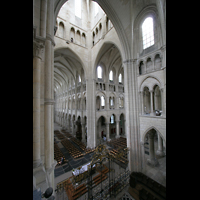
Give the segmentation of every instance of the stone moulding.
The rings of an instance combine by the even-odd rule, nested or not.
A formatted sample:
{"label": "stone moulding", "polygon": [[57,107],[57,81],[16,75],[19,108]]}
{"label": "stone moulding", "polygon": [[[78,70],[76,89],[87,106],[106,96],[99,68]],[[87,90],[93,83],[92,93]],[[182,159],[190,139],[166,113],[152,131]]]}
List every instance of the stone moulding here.
{"label": "stone moulding", "polygon": [[44,102],[45,105],[54,105],[55,102],[54,99],[45,99]]}

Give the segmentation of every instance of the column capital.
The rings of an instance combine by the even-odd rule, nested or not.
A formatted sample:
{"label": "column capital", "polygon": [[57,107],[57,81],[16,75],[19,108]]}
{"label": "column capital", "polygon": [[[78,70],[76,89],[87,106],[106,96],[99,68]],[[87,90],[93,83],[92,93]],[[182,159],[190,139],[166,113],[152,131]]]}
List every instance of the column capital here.
{"label": "column capital", "polygon": [[54,37],[47,33],[46,35],[46,39],[51,41],[52,45],[55,46]]}
{"label": "column capital", "polygon": [[133,62],[133,59],[128,59],[123,61],[124,64],[128,63]]}
{"label": "column capital", "polygon": [[124,64],[129,63],[134,63],[138,60],[136,59],[128,59],[123,61]]}
{"label": "column capital", "polygon": [[150,93],[153,93],[153,90],[149,90]]}

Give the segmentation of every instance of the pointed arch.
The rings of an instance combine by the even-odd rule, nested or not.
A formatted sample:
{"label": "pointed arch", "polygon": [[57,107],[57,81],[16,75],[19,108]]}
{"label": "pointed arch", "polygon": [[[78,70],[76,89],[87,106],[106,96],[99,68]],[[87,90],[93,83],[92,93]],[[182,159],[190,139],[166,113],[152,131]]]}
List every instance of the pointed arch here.
{"label": "pointed arch", "polygon": [[100,116],[96,118],[96,124],[100,118],[103,117],[105,118],[105,123],[107,123],[107,117],[103,114],[100,115]]}
{"label": "pointed arch", "polygon": [[[139,91],[143,91],[144,87],[148,87],[150,89],[148,90],[153,90],[153,86],[156,84],[161,88],[163,88],[163,84],[161,80],[157,77],[153,75],[151,75],[144,77],[144,78],[139,85]],[[146,82],[144,82],[148,79],[151,78],[155,80],[150,84],[149,84]]]}
{"label": "pointed arch", "polygon": [[141,141],[143,144],[145,140],[144,140],[146,136],[147,133],[152,129],[154,129],[160,136],[163,140],[165,142],[166,142],[165,138],[163,134],[159,129],[160,128],[153,126],[148,127],[144,132],[143,132],[141,136],[143,137],[141,137]]}
{"label": "pointed arch", "polygon": [[64,24],[61,20],[59,23],[58,32],[58,36],[62,38],[64,38],[64,31],[65,33],[64,29],[65,31]]}
{"label": "pointed arch", "polygon": [[[102,59],[107,53],[111,51],[111,48],[117,48],[118,51],[120,56],[118,56],[122,58],[122,54],[120,50],[120,46],[112,41],[112,42],[110,41],[106,41],[108,42],[104,42],[99,49],[99,50],[94,57],[94,64],[93,73],[93,77],[96,77],[96,70],[95,70],[99,64],[101,67],[101,63],[100,65]],[[110,66],[106,67],[105,66],[105,71],[106,69],[110,71],[110,70],[114,70],[110,68],[112,67]],[[110,73],[107,73],[107,77],[104,77],[108,80],[109,79],[108,74]],[[113,60],[116,61],[116,60],[117,59]],[[111,64],[113,64],[112,62]]]}

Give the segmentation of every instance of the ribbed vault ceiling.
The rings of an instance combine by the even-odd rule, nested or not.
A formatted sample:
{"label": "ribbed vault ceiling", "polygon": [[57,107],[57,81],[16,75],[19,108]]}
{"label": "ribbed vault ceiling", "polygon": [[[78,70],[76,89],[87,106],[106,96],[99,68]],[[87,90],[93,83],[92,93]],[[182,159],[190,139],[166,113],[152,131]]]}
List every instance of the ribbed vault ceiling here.
{"label": "ribbed vault ceiling", "polygon": [[118,76],[122,69],[123,71],[122,65],[122,61],[120,51],[118,49],[114,44],[110,43],[105,43],[100,50],[98,56],[98,64],[101,63],[103,63],[106,68],[106,72],[108,73],[111,71],[109,70],[114,70],[116,72],[116,76]]}
{"label": "ribbed vault ceiling", "polygon": [[65,48],[57,50],[54,53],[54,90],[55,90],[59,87],[61,87],[64,83],[66,86],[68,85],[70,81],[74,80],[75,81],[76,74],[81,72],[82,67],[79,58],[68,48]]}

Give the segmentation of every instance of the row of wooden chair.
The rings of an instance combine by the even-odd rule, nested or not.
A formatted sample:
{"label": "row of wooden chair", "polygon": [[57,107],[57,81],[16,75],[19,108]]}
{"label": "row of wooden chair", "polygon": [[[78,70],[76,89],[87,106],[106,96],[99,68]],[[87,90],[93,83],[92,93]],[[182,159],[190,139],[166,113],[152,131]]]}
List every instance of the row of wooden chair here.
{"label": "row of wooden chair", "polygon": [[107,142],[108,145],[114,147],[115,148],[124,147],[122,148],[127,147],[127,142],[126,138],[120,137],[121,138],[117,138],[110,140],[112,141]]}
{"label": "row of wooden chair", "polygon": [[[123,164],[127,164],[128,162],[127,155],[126,154],[120,157],[115,157],[115,159],[123,163]],[[112,149],[109,153],[110,155],[114,155],[114,156],[118,154],[119,153],[118,150],[114,149]]]}
{"label": "row of wooden chair", "polygon": [[[85,155],[90,153],[96,150],[94,149],[86,148],[85,144],[81,142],[76,138],[73,136],[68,132],[64,130],[62,130],[62,134],[59,130],[55,130],[54,132],[57,137],[61,140],[61,142],[63,145],[68,151],[72,156],[72,157],[76,159],[77,158],[81,157],[84,155],[73,145],[72,141],[73,142],[79,146],[85,153]],[[62,156],[60,157],[58,157],[59,162]],[[66,139],[69,138],[70,140]],[[71,140],[72,142],[69,141]]]}
{"label": "row of wooden chair", "polygon": [[64,129],[63,131],[62,131],[67,138],[72,138],[73,137],[71,133],[70,135],[70,133],[65,131]]}
{"label": "row of wooden chair", "polygon": [[64,188],[69,200],[73,200],[72,193],[74,192],[74,188],[69,178],[67,181],[66,179],[66,184]]}
{"label": "row of wooden chair", "polygon": [[74,159],[84,156],[83,155],[69,140],[70,139],[65,139],[60,142],[63,144],[63,145],[72,156]]}
{"label": "row of wooden chair", "polygon": [[72,195],[73,199],[76,199],[84,194],[88,191],[86,187],[85,183],[82,184],[75,189],[73,194]]}
{"label": "row of wooden chair", "polygon": [[87,154],[88,154],[95,151],[95,148],[93,149],[88,148],[84,150],[86,155]]}
{"label": "row of wooden chair", "polygon": [[105,165],[103,163],[103,165],[105,169],[102,170],[102,171],[97,168],[95,169],[100,173],[102,173],[106,175],[109,171],[109,168]]}
{"label": "row of wooden chair", "polygon": [[72,137],[71,140],[72,141],[80,147],[85,153],[85,155],[90,153],[94,151],[96,150],[94,149],[86,148],[86,145],[82,142],[77,139],[78,138]]}
{"label": "row of wooden chair", "polygon": [[102,173],[99,174],[93,178],[93,183],[94,181],[95,185],[97,185],[103,181],[107,178],[108,178],[104,173],[100,174]]}
{"label": "row of wooden chair", "polygon": [[[115,155],[119,153],[119,150],[117,149],[113,149],[109,152]],[[122,157],[127,158],[127,154],[123,154],[125,155]]]}
{"label": "row of wooden chair", "polygon": [[105,174],[109,172],[109,169],[108,168],[103,170],[102,169],[102,173],[104,173]]}
{"label": "row of wooden chair", "polygon": [[59,161],[60,162],[61,161],[61,157],[62,157],[64,158],[64,162],[65,164],[66,160],[63,154],[57,144],[54,142],[54,158],[57,162],[57,166]]}
{"label": "row of wooden chair", "polygon": [[84,151],[86,149],[86,145],[82,142],[77,139],[78,138],[72,137],[71,140],[72,141],[76,144]]}
{"label": "row of wooden chair", "polygon": [[87,192],[87,189],[85,184],[84,183],[79,186],[76,188],[74,188],[69,178],[66,182],[66,186],[64,188],[69,200],[74,200],[78,198]]}
{"label": "row of wooden chair", "polygon": [[94,149],[86,148],[86,145],[82,142],[80,141],[69,133],[65,131],[61,131],[69,138],[70,138],[70,140],[80,147],[85,153],[85,155],[90,153],[96,150]]}
{"label": "row of wooden chair", "polygon": [[65,137],[60,131],[56,130],[55,129],[54,134],[59,138],[57,139],[63,140],[61,139],[65,139]]}

